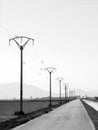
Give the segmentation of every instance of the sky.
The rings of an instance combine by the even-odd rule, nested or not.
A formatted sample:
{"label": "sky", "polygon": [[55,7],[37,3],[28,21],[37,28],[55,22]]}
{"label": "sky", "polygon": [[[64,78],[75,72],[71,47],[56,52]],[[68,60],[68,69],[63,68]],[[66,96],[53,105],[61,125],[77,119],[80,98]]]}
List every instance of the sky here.
{"label": "sky", "polygon": [[34,46],[30,41],[26,46],[23,52],[24,64],[23,63],[24,69],[24,83],[28,84],[32,84],[40,88],[49,91],[49,76],[48,72],[44,71],[44,68],[49,67],[55,67],[56,71],[52,75],[52,88],[54,92],[58,92],[58,82],[56,79],[58,76],[64,78],[64,83],[68,83],[69,88],[88,90],[98,89],[98,29],[98,0],[0,0],[0,83],[20,82],[20,51],[15,42],[11,42],[9,47],[9,39],[15,37],[16,35],[21,36],[25,36],[30,37],[34,39]]}

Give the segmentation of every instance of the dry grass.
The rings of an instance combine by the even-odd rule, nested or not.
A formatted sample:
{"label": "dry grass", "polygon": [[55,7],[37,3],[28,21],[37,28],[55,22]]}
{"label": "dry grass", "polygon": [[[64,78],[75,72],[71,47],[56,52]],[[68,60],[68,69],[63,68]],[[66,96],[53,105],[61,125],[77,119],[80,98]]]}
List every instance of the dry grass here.
{"label": "dry grass", "polygon": [[[31,102],[27,101],[25,102],[24,103],[24,112],[26,113],[25,115],[21,115],[8,120],[6,120],[2,122],[0,122],[0,130],[10,130],[10,129],[15,127],[26,122],[39,116],[50,111],[55,108],[60,106],[61,105],[63,104],[58,104],[58,101],[56,101],[52,103],[54,105],[51,107],[47,106],[49,105],[49,101],[32,101],[34,102],[30,101]],[[6,106],[7,107],[1,110],[2,111],[1,114],[3,113],[4,115],[4,113],[8,114],[9,111],[11,115],[14,111],[15,113],[16,108],[20,109],[19,108],[19,102],[13,102],[9,101],[8,103],[7,101],[7,105],[4,101],[2,104],[2,108]]]}
{"label": "dry grass", "polygon": [[[19,101],[0,101],[0,122],[3,120],[13,117],[13,114],[18,111],[19,111],[20,106],[19,108],[20,104]],[[23,109],[24,113],[28,113],[31,112],[44,108],[48,106],[49,102],[50,101],[24,101],[23,104]],[[53,103],[53,104],[57,104],[59,102],[56,101],[54,102]]]}

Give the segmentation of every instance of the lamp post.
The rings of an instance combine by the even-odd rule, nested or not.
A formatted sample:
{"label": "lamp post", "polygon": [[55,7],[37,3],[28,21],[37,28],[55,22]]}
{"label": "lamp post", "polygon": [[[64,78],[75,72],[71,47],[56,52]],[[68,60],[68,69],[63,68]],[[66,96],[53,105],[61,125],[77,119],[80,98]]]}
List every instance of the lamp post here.
{"label": "lamp post", "polygon": [[[9,39],[9,46],[11,41],[14,41],[17,45],[19,47],[20,50],[20,112],[19,113],[20,115],[24,114],[24,112],[23,112],[23,50],[28,42],[30,41],[34,42],[34,39],[28,37],[25,37],[25,36],[16,36],[16,37]],[[21,42],[21,44],[23,44],[23,45],[21,45],[19,44],[19,40]],[[24,43],[24,44],[23,43]]]}
{"label": "lamp post", "polygon": [[49,92],[50,98],[49,102],[50,100],[49,106],[52,106],[51,99],[51,76],[54,71],[55,70],[57,69],[53,67],[48,67],[44,69],[47,70],[49,73],[49,78],[50,76],[49,81],[50,91]]}
{"label": "lamp post", "polygon": [[71,96],[71,91],[69,87],[69,99]]}
{"label": "lamp post", "polygon": [[75,89],[73,89],[74,97],[75,99]]}
{"label": "lamp post", "polygon": [[67,85],[68,84],[64,83],[65,95],[65,101],[67,97]]}
{"label": "lamp post", "polygon": [[59,81],[59,95],[60,101],[59,101],[61,104],[61,85],[63,78],[60,77],[56,79]]}

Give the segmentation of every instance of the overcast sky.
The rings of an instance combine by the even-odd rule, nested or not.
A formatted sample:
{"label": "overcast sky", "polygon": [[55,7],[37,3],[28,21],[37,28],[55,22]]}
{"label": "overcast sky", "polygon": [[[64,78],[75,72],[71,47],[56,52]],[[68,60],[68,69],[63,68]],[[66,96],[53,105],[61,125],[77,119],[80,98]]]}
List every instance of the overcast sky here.
{"label": "overcast sky", "polygon": [[64,82],[68,82],[69,86],[76,89],[79,88],[86,90],[98,89],[98,1],[96,0],[0,0],[0,83],[16,82],[20,82],[20,51],[13,41],[9,47],[8,40],[16,35],[22,35],[30,37],[35,39],[33,47],[30,41],[24,50],[24,83],[31,84],[43,89],[48,90],[49,86],[48,85],[48,73],[43,71],[44,67],[52,66],[57,68],[57,71],[54,73],[52,78],[53,82],[53,88],[52,86],[53,91],[57,91],[57,82],[55,79],[59,76],[64,78]]}

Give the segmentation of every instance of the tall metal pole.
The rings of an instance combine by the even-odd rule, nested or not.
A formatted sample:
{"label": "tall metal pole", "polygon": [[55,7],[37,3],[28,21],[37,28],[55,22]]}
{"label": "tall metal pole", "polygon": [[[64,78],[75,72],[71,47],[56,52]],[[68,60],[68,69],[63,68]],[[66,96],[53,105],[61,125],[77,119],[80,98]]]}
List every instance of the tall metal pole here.
{"label": "tall metal pole", "polygon": [[50,76],[50,106],[52,106],[51,99],[51,72],[49,72]]}
{"label": "tall metal pole", "polygon": [[75,99],[75,89],[73,89],[74,97]]}
{"label": "tall metal pole", "polygon": [[[23,36],[19,36],[15,37],[11,39],[9,39],[9,45],[11,41],[14,41],[18,46],[20,50],[20,111],[19,113],[20,115],[24,114],[23,109],[23,50],[26,45],[30,40],[34,42],[34,39]],[[26,40],[24,44],[22,45],[21,46],[18,42],[18,40],[21,40],[21,44],[23,39],[24,40]]]}
{"label": "tall metal pole", "polygon": [[60,91],[60,103],[61,101],[61,80],[59,81],[60,87],[59,86]]}
{"label": "tall metal pole", "polygon": [[23,113],[23,101],[22,103],[23,99],[23,47],[21,45],[20,49],[21,53],[21,57],[20,60],[21,58],[20,65],[20,113]]}
{"label": "tall metal pole", "polygon": [[66,101],[67,93],[67,86],[65,82],[65,99]]}
{"label": "tall metal pole", "polygon": [[57,69],[52,67],[48,67],[44,69],[47,70],[49,73],[49,78],[50,76],[49,81],[49,85],[50,87],[49,96],[50,94],[49,99],[49,106],[52,106],[51,96],[52,98],[51,93],[51,76],[54,71],[55,70]]}
{"label": "tall metal pole", "polygon": [[71,90],[69,88],[69,99],[71,96]]}
{"label": "tall metal pole", "polygon": [[61,77],[57,78],[57,79],[59,82],[59,95],[60,101],[59,101],[61,104],[61,85],[63,78],[59,78]]}

